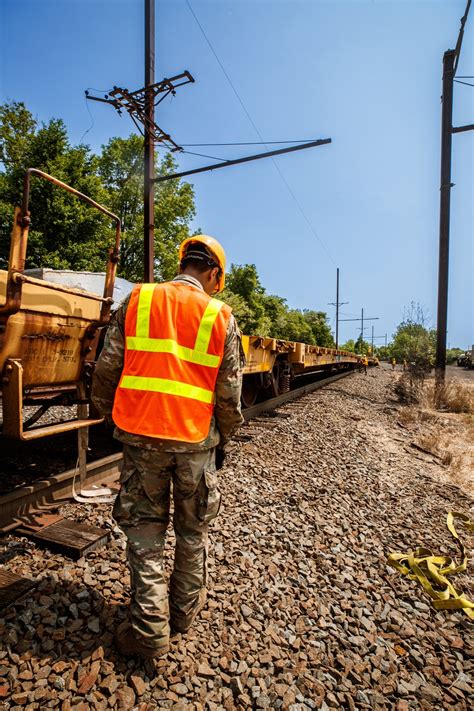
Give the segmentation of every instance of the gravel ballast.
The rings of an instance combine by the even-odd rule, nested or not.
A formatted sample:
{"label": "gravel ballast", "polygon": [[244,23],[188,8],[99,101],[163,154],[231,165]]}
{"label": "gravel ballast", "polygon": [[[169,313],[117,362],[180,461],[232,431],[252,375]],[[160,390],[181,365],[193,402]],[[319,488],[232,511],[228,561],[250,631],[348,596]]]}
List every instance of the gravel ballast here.
{"label": "gravel ballast", "polygon": [[[398,407],[391,388],[398,375],[381,368],[343,379],[279,409],[274,417],[259,417],[240,432],[246,435],[234,443],[220,478],[224,502],[219,517],[211,526],[209,601],[190,633],[173,638],[169,656],[151,663],[120,657],[113,646],[113,631],[126,616],[129,587],[123,537],[112,520],[109,505],[67,504],[62,515],[111,529],[111,544],[76,562],[36,547],[31,541],[11,535],[0,541],[0,561],[7,570],[39,581],[33,592],[0,614],[0,709],[154,709],[279,709],[295,711],[310,709],[464,709],[473,708],[473,626],[462,612],[435,611],[422,588],[387,566],[386,554],[422,545],[442,554],[458,554],[444,523],[450,509],[469,513],[474,501],[459,486],[447,483],[446,470],[436,459],[410,449],[410,434],[397,424]],[[454,584],[473,599],[473,573],[456,576]],[[168,565],[173,541],[171,529],[166,549]]]}

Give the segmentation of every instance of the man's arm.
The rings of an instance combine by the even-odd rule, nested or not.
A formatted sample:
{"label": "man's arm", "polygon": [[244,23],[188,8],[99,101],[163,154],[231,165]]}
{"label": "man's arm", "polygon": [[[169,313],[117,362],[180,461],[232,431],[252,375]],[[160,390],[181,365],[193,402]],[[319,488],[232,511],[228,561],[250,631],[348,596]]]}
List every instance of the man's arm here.
{"label": "man's arm", "polygon": [[242,348],[240,332],[234,317],[231,315],[226,336],[223,359],[218,374],[216,384],[216,402],[214,414],[217,426],[220,433],[220,439],[219,448],[223,448],[244,420],[241,413],[240,401],[242,385],[242,371],[245,364],[245,356]]}
{"label": "man's arm", "polygon": [[124,328],[126,311],[129,300],[128,296],[121,304],[116,312],[111,318],[107,331],[104,346],[98,360],[94,373],[91,398],[96,408],[109,424],[113,424],[112,413],[115,394],[123,369],[125,346]]}

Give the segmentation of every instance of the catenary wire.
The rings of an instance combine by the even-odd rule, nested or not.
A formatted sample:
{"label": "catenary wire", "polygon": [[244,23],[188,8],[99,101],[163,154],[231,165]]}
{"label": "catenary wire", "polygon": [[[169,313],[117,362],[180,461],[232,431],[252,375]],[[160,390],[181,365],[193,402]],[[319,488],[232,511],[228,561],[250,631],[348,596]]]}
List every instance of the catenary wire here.
{"label": "catenary wire", "polygon": [[463,81],[461,81],[458,79],[454,79],[454,82],[458,83],[472,87],[474,87],[474,84]]}
{"label": "catenary wire", "polygon": [[[242,108],[252,126],[259,137],[263,145],[266,145],[256,125],[239,94],[226,70],[213,47],[191,5],[190,0],[185,1],[211,51],[219,65]],[[311,222],[307,216],[296,196],[275,160],[272,157],[272,161],[281,179],[292,197],[300,212],[310,229],[313,235],[319,243],[332,263],[336,266],[336,263],[329,252],[326,246],[319,236]]]}

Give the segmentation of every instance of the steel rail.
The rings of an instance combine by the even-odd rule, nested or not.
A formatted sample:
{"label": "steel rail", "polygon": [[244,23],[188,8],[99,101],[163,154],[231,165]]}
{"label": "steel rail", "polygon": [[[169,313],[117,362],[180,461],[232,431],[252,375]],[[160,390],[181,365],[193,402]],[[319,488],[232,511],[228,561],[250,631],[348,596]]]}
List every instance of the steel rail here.
{"label": "steel rail", "polygon": [[283,394],[274,398],[267,400],[245,409],[243,412],[243,416],[246,422],[266,412],[273,410],[282,405],[297,399],[312,392],[340,379],[354,372],[353,369],[307,384],[301,387]]}
{"label": "steel rail", "polygon": [[[78,471],[74,468],[35,482],[0,496],[0,533],[6,533],[34,519],[34,515],[43,512],[56,508],[71,501],[73,483]],[[355,371],[353,369],[310,383],[271,399],[245,409],[243,415],[246,422],[262,414],[301,397],[349,375]],[[87,464],[87,476],[83,484],[84,488],[97,484],[105,485],[110,484],[117,480],[122,460],[122,453],[116,453]]]}
{"label": "steel rail", "polygon": [[[76,467],[35,482],[30,485],[16,489],[0,496],[0,532],[5,533],[33,519],[34,515],[43,512],[56,508],[71,501],[73,481],[76,476],[78,480]],[[83,484],[85,489],[97,483],[109,484],[116,480],[119,474],[122,457],[121,453],[116,453],[87,464],[87,476]]]}

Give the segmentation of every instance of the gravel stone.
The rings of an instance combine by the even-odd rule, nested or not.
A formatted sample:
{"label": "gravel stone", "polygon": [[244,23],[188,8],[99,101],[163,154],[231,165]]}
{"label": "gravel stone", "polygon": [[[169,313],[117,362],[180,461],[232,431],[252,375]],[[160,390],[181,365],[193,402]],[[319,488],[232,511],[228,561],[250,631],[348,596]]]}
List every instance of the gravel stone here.
{"label": "gravel stone", "polygon": [[[469,512],[474,500],[460,485],[446,479],[446,468],[432,457],[422,456],[409,445],[419,433],[398,424],[399,410],[392,392],[398,375],[382,368],[348,377],[250,422],[233,442],[218,481],[223,494],[223,510],[211,526],[209,556],[209,598],[190,632],[172,639],[168,657],[148,662],[121,658],[113,644],[114,631],[125,618],[130,597],[124,538],[111,517],[111,506],[71,503],[61,507],[61,514],[112,531],[111,543],[78,561],[70,561],[12,533],[0,540],[0,560],[6,570],[37,580],[36,588],[0,614],[0,704],[12,709],[79,711],[110,709],[216,711],[251,708],[296,711],[337,709],[387,711],[469,710],[472,706],[473,646],[468,622],[460,611],[435,611],[420,585],[401,576],[385,563],[388,552],[424,546],[447,555],[458,556],[445,527],[446,510]],[[472,570],[454,578],[455,586],[466,591],[474,589]],[[169,576],[173,533],[165,545],[165,569]]]}

